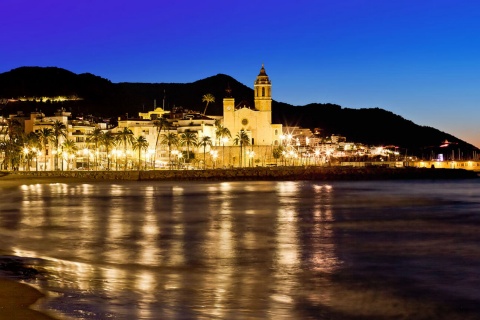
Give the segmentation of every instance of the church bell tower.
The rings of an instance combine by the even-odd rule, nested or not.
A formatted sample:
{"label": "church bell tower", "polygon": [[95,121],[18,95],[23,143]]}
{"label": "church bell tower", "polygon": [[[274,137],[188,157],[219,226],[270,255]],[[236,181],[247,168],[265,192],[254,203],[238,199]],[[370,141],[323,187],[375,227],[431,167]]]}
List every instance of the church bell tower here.
{"label": "church bell tower", "polygon": [[260,111],[264,111],[271,112],[272,99],[271,92],[271,81],[266,73],[263,63],[261,69],[254,83],[254,98],[255,108]]}

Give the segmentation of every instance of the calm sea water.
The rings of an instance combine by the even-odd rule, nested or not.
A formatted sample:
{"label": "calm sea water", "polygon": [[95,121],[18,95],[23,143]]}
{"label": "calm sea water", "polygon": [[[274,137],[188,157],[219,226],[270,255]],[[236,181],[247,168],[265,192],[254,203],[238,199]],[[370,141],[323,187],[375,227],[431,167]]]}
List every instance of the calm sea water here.
{"label": "calm sea water", "polygon": [[85,184],[50,184],[1,189],[0,218],[0,254],[20,256],[24,263],[40,270],[40,274],[26,281],[49,293],[50,298],[43,306],[75,319],[447,319],[480,319],[480,180],[466,181],[320,182],[132,182]]}

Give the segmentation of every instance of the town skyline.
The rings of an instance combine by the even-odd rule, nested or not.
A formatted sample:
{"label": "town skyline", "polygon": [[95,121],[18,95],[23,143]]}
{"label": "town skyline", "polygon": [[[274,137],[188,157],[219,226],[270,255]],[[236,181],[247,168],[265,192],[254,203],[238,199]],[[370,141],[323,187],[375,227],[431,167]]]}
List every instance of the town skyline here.
{"label": "town skyline", "polygon": [[20,66],[57,66],[78,73],[89,72],[116,82],[188,83],[220,73],[227,74],[251,88],[251,77],[264,62],[275,88],[272,93],[274,100],[296,105],[315,103],[333,103],[348,108],[383,108],[421,125],[439,128],[480,147],[478,76],[480,66],[478,59],[479,46],[473,40],[480,29],[479,15],[480,5],[463,1],[454,4],[449,1],[386,3],[374,0],[366,4],[354,0],[335,4],[324,1],[303,1],[293,6],[272,1],[232,3],[210,1],[200,4],[189,1],[165,4],[152,1],[117,1],[71,3],[53,0],[42,3],[24,0],[2,2],[0,8],[6,15],[2,22],[4,31],[0,38],[9,48],[0,53],[0,72],[5,72]]}

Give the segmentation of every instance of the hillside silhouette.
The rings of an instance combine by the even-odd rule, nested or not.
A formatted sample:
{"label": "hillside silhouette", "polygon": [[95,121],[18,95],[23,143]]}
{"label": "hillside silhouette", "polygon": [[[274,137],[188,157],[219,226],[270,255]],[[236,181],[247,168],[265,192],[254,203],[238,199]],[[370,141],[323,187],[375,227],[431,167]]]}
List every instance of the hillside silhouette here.
{"label": "hillside silhouette", "polygon": [[[131,117],[137,116],[139,112],[153,110],[154,104],[159,107],[164,106],[166,110],[181,106],[185,108],[202,112],[205,106],[201,97],[207,93],[214,94],[216,102],[209,104],[207,114],[214,115],[222,115],[222,101],[228,86],[236,102],[246,101],[253,106],[253,89],[224,74],[220,74],[190,83],[115,83],[90,73],[78,74],[56,67],[21,67],[0,74],[0,98],[3,102],[0,112],[5,116],[21,111],[26,113],[37,110],[49,115],[61,108],[71,112],[73,116],[92,115],[97,117],[112,118],[127,114]],[[311,129],[320,128],[323,136],[334,134],[346,136],[349,141],[359,142],[369,145],[391,145],[410,150],[409,154],[417,154],[434,151],[439,152],[438,148],[446,139],[452,144],[440,150],[445,154],[462,153],[466,156],[473,151],[478,151],[476,147],[449,134],[431,127],[420,126],[389,111],[378,108],[352,109],[333,104],[323,104],[315,103],[302,106],[295,106],[273,100],[272,105],[272,121],[287,126],[298,126]],[[79,98],[75,100],[58,102],[48,101],[6,101],[10,99],[64,96]]]}

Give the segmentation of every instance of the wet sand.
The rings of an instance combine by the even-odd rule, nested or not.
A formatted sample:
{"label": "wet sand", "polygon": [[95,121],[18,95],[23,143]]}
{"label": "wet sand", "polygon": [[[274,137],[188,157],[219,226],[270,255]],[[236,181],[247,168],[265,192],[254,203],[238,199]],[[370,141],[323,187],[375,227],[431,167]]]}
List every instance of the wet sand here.
{"label": "wet sand", "polygon": [[[55,318],[35,310],[31,309],[31,306],[44,296],[41,292],[30,286],[8,279],[0,278],[0,320],[51,320]],[[0,175],[0,188],[12,188],[27,184],[51,183],[58,182],[58,178],[34,178],[11,174]]]}
{"label": "wet sand", "polygon": [[80,178],[62,177],[44,177],[28,176],[12,173],[0,173],[0,188],[14,188],[23,185],[41,184],[56,183],[65,183],[88,182],[99,181],[95,179]]}
{"label": "wet sand", "polygon": [[45,296],[41,292],[27,285],[16,282],[12,280],[4,279],[0,278],[0,320],[27,320],[25,319],[34,320],[49,320],[56,319],[45,314],[30,308],[30,306]]}

